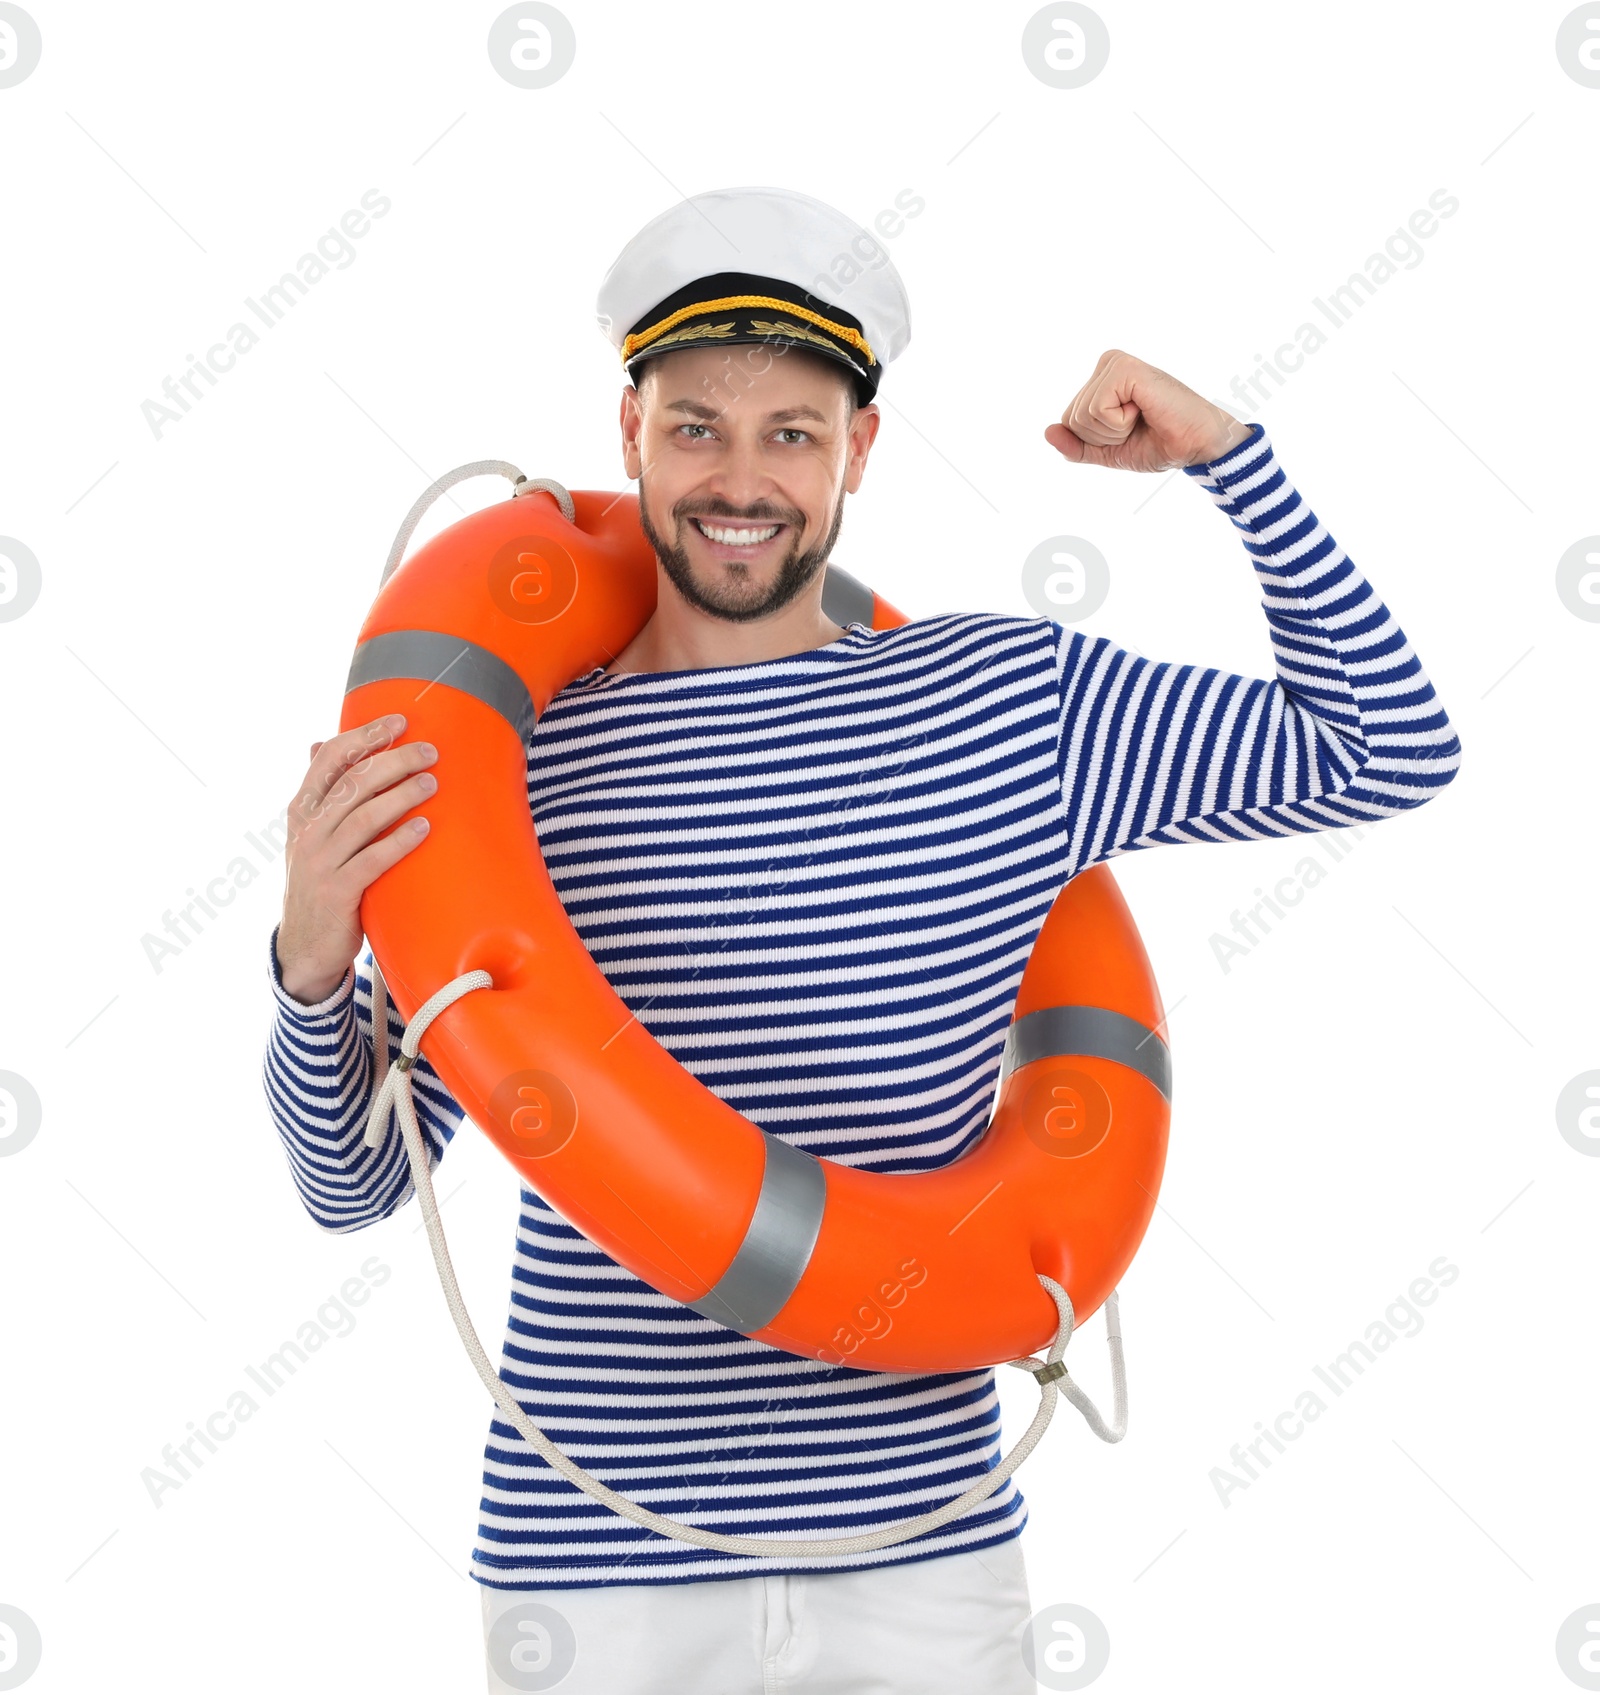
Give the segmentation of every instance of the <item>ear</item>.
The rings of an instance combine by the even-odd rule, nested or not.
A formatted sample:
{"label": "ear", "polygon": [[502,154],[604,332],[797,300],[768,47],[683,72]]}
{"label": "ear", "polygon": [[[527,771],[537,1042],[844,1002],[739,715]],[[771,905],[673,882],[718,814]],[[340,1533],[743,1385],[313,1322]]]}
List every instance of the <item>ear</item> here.
{"label": "ear", "polygon": [[869,453],[881,423],[881,412],[875,404],[869,403],[859,407],[851,417],[848,433],[844,488],[849,493],[856,493],[862,482]]}
{"label": "ear", "polygon": [[624,388],[621,398],[619,419],[622,441],[622,454],[625,473],[630,480],[638,480],[642,470],[642,456],[640,441],[642,430],[644,402],[639,390],[631,384]]}

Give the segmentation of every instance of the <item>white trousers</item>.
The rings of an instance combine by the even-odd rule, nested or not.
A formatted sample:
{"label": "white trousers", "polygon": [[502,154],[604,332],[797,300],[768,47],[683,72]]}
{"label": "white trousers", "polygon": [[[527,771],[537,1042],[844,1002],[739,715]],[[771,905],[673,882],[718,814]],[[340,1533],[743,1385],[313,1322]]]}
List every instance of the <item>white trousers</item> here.
{"label": "white trousers", "polygon": [[1031,1609],[1019,1537],[992,1547],[858,1572],[749,1577],[687,1583],[522,1590],[481,1589],[490,1695],[549,1690],[565,1695],[1036,1695],[1019,1647]]}

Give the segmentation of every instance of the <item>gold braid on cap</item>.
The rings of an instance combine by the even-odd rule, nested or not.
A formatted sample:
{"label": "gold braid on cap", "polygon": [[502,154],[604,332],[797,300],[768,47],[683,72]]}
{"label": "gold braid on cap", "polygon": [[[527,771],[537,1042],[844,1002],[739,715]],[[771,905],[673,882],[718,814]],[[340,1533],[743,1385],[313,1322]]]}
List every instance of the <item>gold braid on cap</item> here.
{"label": "gold braid on cap", "polygon": [[870,365],[878,363],[864,336],[857,330],[835,322],[786,300],[767,296],[741,295],[695,303],[679,309],[657,323],[627,336],[622,347],[621,358],[624,365],[642,350],[665,336],[688,317],[707,312],[741,310],[755,307],[774,309],[806,320],[859,350]]}

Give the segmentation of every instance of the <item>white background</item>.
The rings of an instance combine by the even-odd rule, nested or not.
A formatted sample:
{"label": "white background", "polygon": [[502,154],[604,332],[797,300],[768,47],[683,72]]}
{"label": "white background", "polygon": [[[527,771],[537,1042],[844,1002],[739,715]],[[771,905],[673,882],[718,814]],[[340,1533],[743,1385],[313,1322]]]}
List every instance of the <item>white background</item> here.
{"label": "white background", "polygon": [[[867,223],[909,188],[926,206],[888,245],[911,294],[915,336],[883,385],[884,426],[834,556],[914,617],[963,607],[1023,614],[1020,562],[1047,535],[1089,537],[1111,562],[1111,596],[1084,626],[1159,657],[1272,674],[1253,576],[1231,525],[1188,482],[1070,467],[1041,439],[1108,347],[1128,348],[1216,399],[1295,329],[1441,188],[1461,203],[1401,270],[1258,411],[1297,485],[1400,619],[1463,740],[1463,771],[1432,805],[1376,827],[1268,938],[1224,973],[1209,938],[1310,851],[1305,840],[1126,855],[1117,866],[1169,1005],[1178,1087],[1163,1205],[1123,1289],[1133,1410],[1127,1442],[1105,1449],[1066,1410],[1023,1475],[1033,1602],[1089,1606],[1111,1632],[1103,1691],[1570,1690],[1553,1651],[1560,1622],[1600,1596],[1595,1559],[1595,1206],[1600,1167],[1557,1133],[1557,1093],[1599,1062],[1594,981],[1595,684],[1600,633],[1557,599],[1556,559],[1600,525],[1596,486],[1593,167],[1600,94],[1563,73],[1554,44],[1564,7],[1103,3],[1112,49],[1105,72],[1077,91],[1047,87],[1022,60],[1023,7],[565,4],[579,43],[572,71],[543,91],[511,87],[485,52],[497,5],[186,7],[29,3],[45,43],[38,71],[0,96],[1,529],[39,556],[43,593],[0,633],[5,744],[0,1067],[26,1076],[44,1101],[37,1139],[0,1163],[0,1597],[37,1622],[45,1654],[29,1691],[481,1688],[478,1589],[466,1575],[489,1406],[449,1330],[414,1209],[349,1238],[320,1235],[297,1201],[259,1087],[279,861],[158,973],[140,942],[283,809],[315,740],[335,728],[346,661],[394,529],[428,479],[465,460],[500,456],[574,487],[620,487],[617,360],[592,321],[596,283],[627,237],[683,194],[745,182],[801,188]],[[393,209],[181,422],[154,436],[140,407],[374,187]],[[140,1479],[375,1253],[393,1274],[338,1338],[158,1508]],[[1442,1254],[1459,1279],[1266,1473],[1223,1505],[1210,1478]],[[440,1175],[457,1265],[491,1346],[503,1325],[518,1188],[484,1138],[463,1132]],[[1100,1321],[1073,1344],[1080,1378],[1106,1392]],[[1008,1440],[1021,1429],[1034,1388],[1004,1373]],[[457,491],[462,510],[503,496],[486,481]]]}

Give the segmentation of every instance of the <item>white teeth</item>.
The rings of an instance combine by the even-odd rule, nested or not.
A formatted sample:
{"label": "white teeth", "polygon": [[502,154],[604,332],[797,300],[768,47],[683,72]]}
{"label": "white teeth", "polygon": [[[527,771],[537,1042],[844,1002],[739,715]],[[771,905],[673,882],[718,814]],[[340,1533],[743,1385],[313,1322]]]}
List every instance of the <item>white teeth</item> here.
{"label": "white teeth", "polygon": [[703,519],[696,518],[694,522],[708,538],[727,545],[744,546],[760,544],[774,536],[782,526],[774,525],[759,529],[735,529],[712,526]]}

